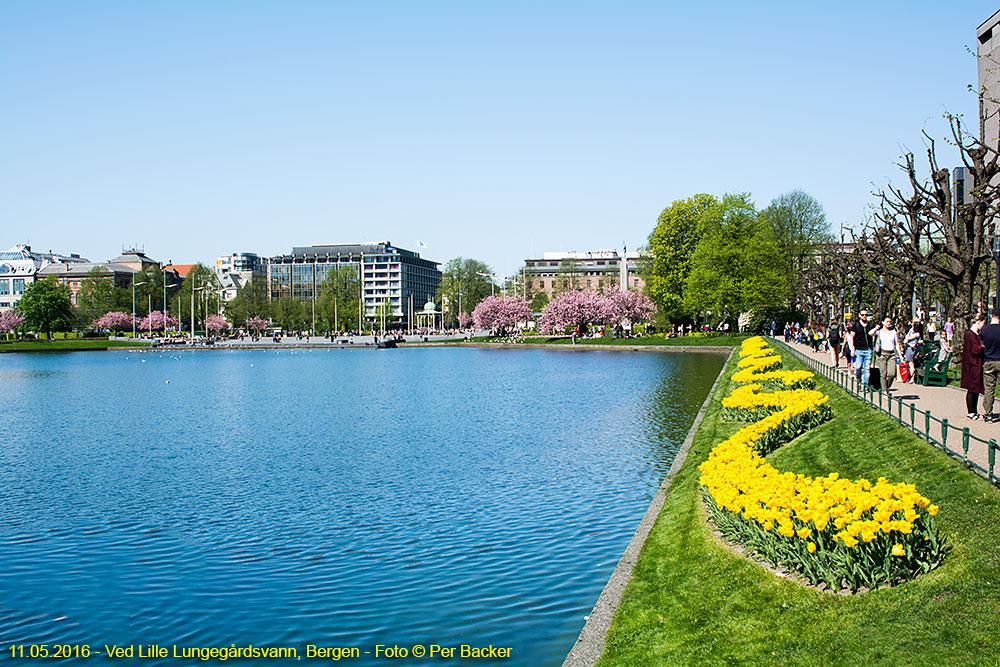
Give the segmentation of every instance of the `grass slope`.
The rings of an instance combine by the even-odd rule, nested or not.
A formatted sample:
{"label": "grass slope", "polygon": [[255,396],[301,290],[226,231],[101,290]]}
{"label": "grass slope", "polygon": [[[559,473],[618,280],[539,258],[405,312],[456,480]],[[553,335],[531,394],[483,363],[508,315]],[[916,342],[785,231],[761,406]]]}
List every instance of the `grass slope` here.
{"label": "grass slope", "polygon": [[[1000,492],[978,476],[820,377],[817,387],[830,395],[835,418],[768,456],[779,469],[821,476],[836,471],[843,476],[910,482],[941,508],[937,518],[953,549],[940,568],[905,585],[854,596],[825,594],[783,579],[736,555],[712,535],[703,510],[697,469],[712,447],[740,427],[720,422],[721,400],[731,389],[728,381],[720,383],[686,462],[673,485],[645,547],[612,625],[600,666],[759,664],[790,665],[1000,665]],[[785,369],[804,368],[785,355]],[[735,356],[725,372],[735,371]]]}
{"label": "grass slope", "polygon": [[83,349],[87,350],[123,347],[141,347],[149,345],[149,341],[112,341],[105,339],[69,339],[71,340],[37,341],[18,341],[16,345],[12,342],[6,342],[0,343],[0,351],[36,351],[59,350],[70,351]]}

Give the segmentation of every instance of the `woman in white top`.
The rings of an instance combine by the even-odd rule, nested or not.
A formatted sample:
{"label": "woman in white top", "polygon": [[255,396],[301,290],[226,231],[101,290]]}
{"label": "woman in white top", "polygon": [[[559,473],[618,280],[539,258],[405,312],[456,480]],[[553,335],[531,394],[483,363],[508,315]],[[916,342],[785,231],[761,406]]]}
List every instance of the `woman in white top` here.
{"label": "woman in white top", "polygon": [[897,332],[893,327],[892,318],[887,316],[883,321],[882,325],[876,333],[877,366],[880,372],[882,391],[887,392],[896,375],[896,356],[902,358],[903,354]]}

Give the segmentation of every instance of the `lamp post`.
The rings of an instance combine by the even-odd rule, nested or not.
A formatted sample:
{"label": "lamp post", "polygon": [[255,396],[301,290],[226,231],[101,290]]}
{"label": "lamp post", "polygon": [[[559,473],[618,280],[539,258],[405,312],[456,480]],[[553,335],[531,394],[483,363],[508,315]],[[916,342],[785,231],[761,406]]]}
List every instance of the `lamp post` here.
{"label": "lamp post", "polygon": [[925,288],[925,279],[926,277],[924,273],[918,273],[919,287],[919,302],[921,313],[921,319],[922,321],[928,317],[928,309],[926,301]]}
{"label": "lamp post", "polygon": [[[165,298],[164,303],[164,308],[163,312],[164,318],[163,326],[164,334],[165,336],[167,332],[167,317],[169,316],[169,312]],[[181,329],[181,319],[180,297],[178,303],[178,328]],[[169,288],[179,287],[182,283],[172,283],[169,285],[164,284],[164,293],[166,293],[166,289]]]}
{"label": "lamp post", "polygon": [[878,278],[879,298],[879,321],[884,320],[884,276],[880,275]]}
{"label": "lamp post", "polygon": [[143,285],[147,283],[145,281],[138,283],[135,282],[135,275],[133,272],[132,277],[132,318],[133,338],[135,338],[136,334],[135,318],[136,314],[135,309],[135,287]]}
{"label": "lamp post", "polygon": [[195,332],[195,292],[205,290],[207,286],[204,286],[197,288],[194,287],[194,279],[192,279],[191,311],[191,333],[192,343],[194,342]]}
{"label": "lamp post", "polygon": [[495,296],[495,279],[496,277],[494,273],[477,272],[478,275],[485,277],[490,278],[491,286],[491,296]]}
{"label": "lamp post", "polygon": [[166,266],[173,264],[168,259],[168,263],[161,265],[163,290],[163,306],[162,310],[164,314],[164,337],[166,334],[166,326],[167,304],[167,294],[166,271]]}

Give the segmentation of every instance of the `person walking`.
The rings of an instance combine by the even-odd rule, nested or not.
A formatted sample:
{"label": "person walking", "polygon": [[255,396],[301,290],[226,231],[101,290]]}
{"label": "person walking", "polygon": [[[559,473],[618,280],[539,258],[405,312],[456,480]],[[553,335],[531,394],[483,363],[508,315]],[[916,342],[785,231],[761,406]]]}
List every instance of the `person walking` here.
{"label": "person walking", "polygon": [[869,329],[868,314],[867,310],[860,310],[858,319],[850,329],[848,340],[851,352],[854,357],[854,370],[856,378],[864,385],[868,385],[871,366],[874,328]]}
{"label": "person walking", "polygon": [[877,341],[878,358],[877,365],[880,371],[881,387],[883,392],[888,392],[897,373],[897,359],[904,357],[897,333],[893,326],[892,318],[887,316],[883,319],[882,326],[876,331]]}
{"label": "person walking", "polygon": [[965,335],[961,364],[961,387],[966,390],[967,415],[970,420],[978,420],[983,419],[978,413],[979,396],[984,392],[983,371],[985,349],[979,335],[985,321],[981,314],[976,314],[972,325]]}
{"label": "person walking", "polygon": [[903,341],[904,353],[903,358],[907,365],[909,383],[915,383],[915,360],[916,354],[922,340],[923,330],[923,326],[922,322],[918,320],[914,320]]}
{"label": "person walking", "polygon": [[983,379],[984,389],[984,420],[990,422],[1000,421],[993,413],[994,398],[997,394],[997,384],[1000,379],[1000,313],[993,311],[990,323],[982,328],[979,333],[984,349]]}
{"label": "person walking", "polygon": [[836,317],[831,320],[827,333],[827,337],[832,365],[836,369],[839,365],[839,355],[842,343],[841,338],[841,328]]}

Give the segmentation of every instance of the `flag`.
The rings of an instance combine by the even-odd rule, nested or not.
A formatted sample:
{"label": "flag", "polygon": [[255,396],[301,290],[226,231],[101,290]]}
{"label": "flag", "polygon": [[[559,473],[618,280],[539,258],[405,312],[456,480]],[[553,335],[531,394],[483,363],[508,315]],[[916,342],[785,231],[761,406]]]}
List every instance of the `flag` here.
{"label": "flag", "polygon": [[417,243],[417,247],[421,248],[425,248],[426,246],[427,245],[423,242],[418,240]]}

